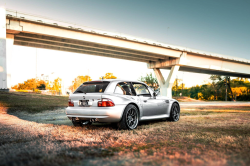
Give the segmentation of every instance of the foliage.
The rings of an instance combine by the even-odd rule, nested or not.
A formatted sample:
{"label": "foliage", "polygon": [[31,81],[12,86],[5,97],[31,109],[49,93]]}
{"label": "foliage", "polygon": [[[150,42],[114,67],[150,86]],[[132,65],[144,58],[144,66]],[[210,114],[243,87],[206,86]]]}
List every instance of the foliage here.
{"label": "foliage", "polygon": [[72,82],[72,84],[69,88],[72,92],[76,90],[81,84],[88,81],[92,81],[91,77],[87,75],[83,76],[77,76]]}
{"label": "foliage", "polygon": [[61,89],[62,79],[58,77],[59,78],[57,78],[54,80],[49,88],[49,90],[53,91],[52,92],[52,94],[56,94],[58,91],[60,94]]}
{"label": "foliage", "polygon": [[246,93],[247,89],[247,87],[236,87],[231,89],[233,90],[232,91],[234,95],[239,96],[245,93]]}
{"label": "foliage", "polygon": [[[230,77],[224,77],[216,75],[212,75],[210,78],[212,82],[199,86],[199,85],[189,88],[188,92],[190,97],[193,98],[201,100],[225,100],[226,94],[227,92],[227,100],[244,100],[249,101],[250,99],[250,83],[248,79],[239,78],[233,79],[231,81]],[[240,97],[240,96],[244,96],[245,97]]]}
{"label": "foliage", "polygon": [[182,80],[183,79],[175,79],[174,83],[172,87],[172,95],[175,96],[186,96],[188,95],[188,91],[186,87],[185,86],[185,85]]}
{"label": "foliage", "polygon": [[145,77],[141,76],[142,77],[137,80],[145,83],[147,84],[147,85],[155,90],[159,87],[159,85],[157,79],[154,77],[153,76],[151,72],[149,75],[148,73]]}
{"label": "foliage", "polygon": [[32,79],[28,79],[27,81],[24,81],[24,83],[19,83],[16,85],[15,85],[12,87],[10,88],[17,90],[36,90],[34,89],[44,90],[46,86],[46,84],[44,80],[39,80],[35,78],[30,78]]}
{"label": "foliage", "polygon": [[105,76],[103,76],[99,78],[100,80],[103,79],[117,79],[117,77],[112,74],[114,73],[106,73]]}

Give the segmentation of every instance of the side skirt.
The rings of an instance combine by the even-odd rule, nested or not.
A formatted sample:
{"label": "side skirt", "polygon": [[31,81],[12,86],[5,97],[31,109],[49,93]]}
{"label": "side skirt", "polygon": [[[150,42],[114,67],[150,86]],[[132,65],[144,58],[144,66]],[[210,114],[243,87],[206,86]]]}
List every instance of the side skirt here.
{"label": "side skirt", "polygon": [[160,115],[148,116],[142,116],[140,119],[140,121],[148,120],[159,119],[167,118],[170,116],[166,114],[162,114],[164,115]]}

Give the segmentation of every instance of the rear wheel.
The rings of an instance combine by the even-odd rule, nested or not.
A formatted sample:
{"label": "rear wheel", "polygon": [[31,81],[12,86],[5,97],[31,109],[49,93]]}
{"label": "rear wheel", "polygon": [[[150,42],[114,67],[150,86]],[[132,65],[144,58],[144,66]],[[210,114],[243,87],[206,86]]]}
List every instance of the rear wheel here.
{"label": "rear wheel", "polygon": [[170,121],[177,122],[179,120],[180,116],[180,108],[178,104],[177,103],[173,103],[171,108],[170,117],[167,119]]}
{"label": "rear wheel", "polygon": [[133,105],[132,104],[128,105],[125,109],[121,120],[118,124],[118,129],[131,130],[135,129],[138,125],[139,120],[139,116],[138,109]]}

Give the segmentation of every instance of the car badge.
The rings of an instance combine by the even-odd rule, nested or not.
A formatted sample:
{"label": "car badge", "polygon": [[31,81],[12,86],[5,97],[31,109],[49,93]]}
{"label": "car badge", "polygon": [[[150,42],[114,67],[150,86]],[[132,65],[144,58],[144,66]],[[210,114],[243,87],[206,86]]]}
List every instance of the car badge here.
{"label": "car badge", "polygon": [[83,96],[83,99],[85,99],[85,96]]}

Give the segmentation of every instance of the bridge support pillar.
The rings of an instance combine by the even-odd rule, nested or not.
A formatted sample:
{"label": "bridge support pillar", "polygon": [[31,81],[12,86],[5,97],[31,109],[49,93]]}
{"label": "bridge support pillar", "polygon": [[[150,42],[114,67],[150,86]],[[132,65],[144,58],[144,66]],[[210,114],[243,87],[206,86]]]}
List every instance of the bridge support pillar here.
{"label": "bridge support pillar", "polygon": [[12,67],[11,61],[12,63],[12,53],[14,42],[14,35],[12,34],[7,34],[6,43],[6,57],[7,73],[7,88],[10,89],[11,89],[11,77],[12,69],[11,65]]}
{"label": "bridge support pillar", "polygon": [[160,92],[162,96],[166,96],[170,98],[172,98],[172,87],[174,83],[176,76],[179,70],[180,66],[179,66],[176,65],[171,67],[171,70],[166,81],[165,81],[163,76],[159,68],[155,68],[153,69],[157,78],[160,88]]}
{"label": "bridge support pillar", "polygon": [[0,8],[0,91],[8,91],[7,84],[7,72],[6,55],[7,55],[6,50],[6,14],[5,14],[6,12],[4,8]]}

